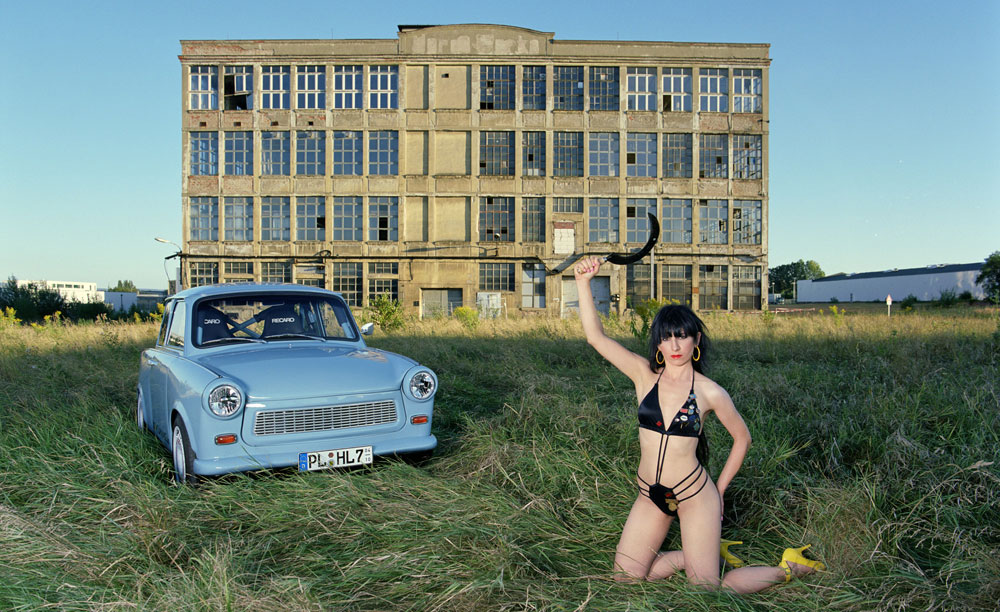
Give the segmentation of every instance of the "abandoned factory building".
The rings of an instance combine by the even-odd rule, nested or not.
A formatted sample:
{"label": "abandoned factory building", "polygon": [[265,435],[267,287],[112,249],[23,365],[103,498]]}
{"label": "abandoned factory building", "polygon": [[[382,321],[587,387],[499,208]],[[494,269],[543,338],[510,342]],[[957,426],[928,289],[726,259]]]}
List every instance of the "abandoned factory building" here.
{"label": "abandoned factory building", "polygon": [[218,282],[292,282],[335,289],[356,307],[383,293],[424,315],[464,305],[509,313],[563,313],[577,305],[571,265],[581,254],[625,253],[639,249],[648,239],[652,212],[663,230],[653,252],[633,266],[606,265],[593,284],[598,307],[605,313],[651,297],[678,301],[698,309],[760,310],[767,281],[768,156],[768,44],[746,44],[557,40],[553,33],[499,25],[400,26],[395,40],[181,40],[183,142],[181,283],[186,287]]}

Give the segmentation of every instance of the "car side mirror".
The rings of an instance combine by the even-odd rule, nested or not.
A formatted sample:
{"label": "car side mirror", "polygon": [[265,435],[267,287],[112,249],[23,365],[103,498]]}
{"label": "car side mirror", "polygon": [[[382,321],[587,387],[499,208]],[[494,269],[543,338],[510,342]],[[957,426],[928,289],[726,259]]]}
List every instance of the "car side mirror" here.
{"label": "car side mirror", "polygon": [[360,329],[361,334],[367,336],[373,334],[374,328],[374,323],[370,322],[363,325]]}

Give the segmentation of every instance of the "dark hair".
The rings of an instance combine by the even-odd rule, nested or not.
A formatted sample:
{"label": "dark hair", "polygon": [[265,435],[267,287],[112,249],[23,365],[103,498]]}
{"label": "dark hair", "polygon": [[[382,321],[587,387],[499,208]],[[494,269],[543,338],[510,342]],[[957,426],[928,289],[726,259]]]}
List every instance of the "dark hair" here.
{"label": "dark hair", "polygon": [[[668,305],[661,308],[654,317],[650,327],[649,350],[648,356],[650,369],[655,372],[660,365],[656,358],[659,343],[664,339],[679,334],[691,337],[699,337],[698,347],[700,355],[698,361],[692,360],[692,366],[697,373],[704,373],[706,366],[706,359],[710,344],[703,321],[688,307],[683,305]],[[696,456],[699,462],[707,469],[709,461],[709,446],[704,430],[703,421],[696,452]]]}
{"label": "dark hair", "polygon": [[705,373],[707,353],[710,345],[704,324],[701,320],[689,307],[682,305],[668,305],[661,308],[654,317],[650,327],[649,347],[648,358],[651,371],[656,372],[662,364],[657,361],[658,344],[666,338],[679,334],[697,338],[700,333],[700,340],[698,344],[700,355],[697,361],[692,360],[692,364],[696,372]]}

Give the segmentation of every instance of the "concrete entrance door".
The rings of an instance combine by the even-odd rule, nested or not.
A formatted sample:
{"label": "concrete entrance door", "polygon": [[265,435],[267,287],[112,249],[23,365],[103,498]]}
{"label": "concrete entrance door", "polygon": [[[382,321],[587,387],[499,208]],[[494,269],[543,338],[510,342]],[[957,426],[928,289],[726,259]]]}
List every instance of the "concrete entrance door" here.
{"label": "concrete entrance door", "polygon": [[455,308],[462,305],[462,289],[423,289],[421,299],[421,317],[447,316],[451,314]]}
{"label": "concrete entrance door", "polygon": [[[596,308],[603,316],[608,316],[610,312],[610,276],[597,276],[592,279],[591,288]],[[562,286],[561,316],[566,317],[570,311],[579,313],[579,302],[575,278],[562,277]]]}

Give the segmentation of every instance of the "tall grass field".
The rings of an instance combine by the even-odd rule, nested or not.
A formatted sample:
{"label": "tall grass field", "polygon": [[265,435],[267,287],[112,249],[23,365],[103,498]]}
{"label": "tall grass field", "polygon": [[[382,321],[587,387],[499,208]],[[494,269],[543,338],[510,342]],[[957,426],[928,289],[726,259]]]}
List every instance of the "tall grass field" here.
{"label": "tall grass field", "polygon": [[[636,400],[633,385],[587,345],[575,319],[441,320],[410,322],[394,332],[377,331],[369,344],[407,355],[435,369],[440,379],[433,429],[441,442],[433,459],[421,466],[385,459],[366,469],[305,473],[288,470],[217,478],[193,488],[171,485],[169,453],[132,422],[139,353],[154,342],[156,327],[148,322],[0,327],[0,610],[366,610],[517,611],[766,610],[797,611],[996,610],[1000,599],[1000,325],[995,311],[969,308],[900,314],[706,315],[714,348],[707,373],[729,391],[753,434],[753,446],[726,496],[723,536],[746,543],[731,549],[751,563],[775,565],[785,547],[812,543],[809,553],[827,564],[829,570],[746,597],[694,588],[680,575],[662,582],[621,584],[611,580],[611,563],[619,534],[636,493],[634,476],[638,463]],[[717,476],[729,447],[728,433],[710,417],[711,471]],[[643,350],[626,320],[610,319],[606,331],[633,350]],[[664,547],[680,547],[676,526]]]}

